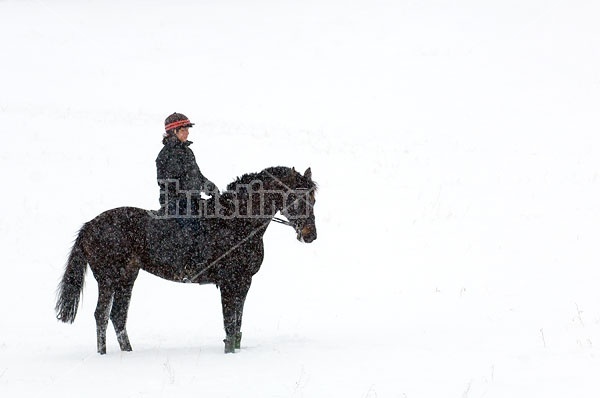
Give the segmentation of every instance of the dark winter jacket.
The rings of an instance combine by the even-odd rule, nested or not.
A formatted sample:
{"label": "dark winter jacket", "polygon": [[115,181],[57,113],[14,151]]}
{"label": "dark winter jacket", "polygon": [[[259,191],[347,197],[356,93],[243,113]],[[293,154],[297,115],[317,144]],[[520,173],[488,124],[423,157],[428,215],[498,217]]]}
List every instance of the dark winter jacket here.
{"label": "dark winter jacket", "polygon": [[[157,174],[157,181],[161,191],[159,199],[161,206],[161,211],[169,210],[167,214],[172,215],[176,214],[177,204],[179,204],[179,208],[177,213],[183,215],[187,214],[187,197],[184,191],[201,191],[209,194],[214,188],[214,184],[202,174],[197,163],[193,152],[189,147],[192,143],[191,141],[181,142],[175,136],[165,140],[164,146],[160,152],[156,160]],[[198,192],[195,195],[192,199],[192,207],[191,211],[197,210],[197,201],[200,200]],[[165,194],[169,195],[165,199]]]}

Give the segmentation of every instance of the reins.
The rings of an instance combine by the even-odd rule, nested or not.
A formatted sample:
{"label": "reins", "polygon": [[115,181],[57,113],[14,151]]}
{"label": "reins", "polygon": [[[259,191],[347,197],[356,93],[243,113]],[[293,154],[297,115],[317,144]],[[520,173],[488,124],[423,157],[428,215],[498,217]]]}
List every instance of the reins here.
{"label": "reins", "polygon": [[285,224],[283,225],[293,226],[293,224],[292,223],[288,221],[277,217],[273,217],[272,220],[273,221],[275,221],[276,223]]}

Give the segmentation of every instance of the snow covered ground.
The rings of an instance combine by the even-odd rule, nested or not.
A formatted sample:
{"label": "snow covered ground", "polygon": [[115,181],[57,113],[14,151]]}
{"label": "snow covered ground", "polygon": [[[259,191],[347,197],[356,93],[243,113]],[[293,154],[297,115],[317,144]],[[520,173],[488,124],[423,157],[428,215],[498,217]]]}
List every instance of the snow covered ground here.
{"label": "snow covered ground", "polygon": [[[600,253],[600,50],[599,3],[591,0],[271,1],[54,1],[0,0],[0,176],[2,183],[0,230],[0,397],[127,397],[192,396],[237,397],[597,397],[600,393]],[[94,308],[98,289],[90,273],[76,323],[60,325],[53,316],[55,293],[72,240],[81,224],[107,209],[125,205],[156,209],[158,202],[154,160],[160,148],[163,119],[174,111],[185,113],[197,123],[190,135],[202,171],[222,188],[240,174],[278,165],[311,168],[320,186],[315,209],[319,238],[312,244],[299,244],[292,229],[272,224],[265,237],[266,258],[247,299],[241,352],[224,356],[219,292],[213,287],[180,285],[141,273],[135,287],[127,325],[134,352],[121,353],[110,325],[107,356],[95,354]]]}

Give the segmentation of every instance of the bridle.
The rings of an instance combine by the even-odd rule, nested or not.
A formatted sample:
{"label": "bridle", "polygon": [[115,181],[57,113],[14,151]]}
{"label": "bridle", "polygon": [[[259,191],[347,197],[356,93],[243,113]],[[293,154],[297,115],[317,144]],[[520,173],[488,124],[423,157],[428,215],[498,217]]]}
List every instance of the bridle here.
{"label": "bridle", "polygon": [[298,225],[296,223],[288,221],[278,217],[273,216],[272,219],[274,222],[289,226],[293,227],[294,229],[298,229]]}

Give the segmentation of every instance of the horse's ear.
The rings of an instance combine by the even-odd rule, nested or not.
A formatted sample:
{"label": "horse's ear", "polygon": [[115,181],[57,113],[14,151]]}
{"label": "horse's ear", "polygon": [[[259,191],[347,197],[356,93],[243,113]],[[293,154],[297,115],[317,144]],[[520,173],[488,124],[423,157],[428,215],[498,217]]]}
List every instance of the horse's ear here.
{"label": "horse's ear", "polygon": [[304,177],[310,180],[312,180],[312,172],[310,167],[308,168],[307,168],[304,174]]}

